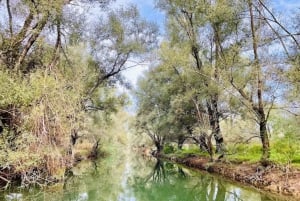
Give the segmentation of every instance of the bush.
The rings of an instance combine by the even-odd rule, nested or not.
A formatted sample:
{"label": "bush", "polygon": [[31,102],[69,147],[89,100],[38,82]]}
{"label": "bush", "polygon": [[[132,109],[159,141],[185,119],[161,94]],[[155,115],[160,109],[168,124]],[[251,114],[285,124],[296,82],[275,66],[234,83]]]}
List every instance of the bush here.
{"label": "bush", "polygon": [[261,157],[262,151],[261,145],[256,143],[254,144],[245,144],[229,145],[227,146],[228,152],[228,158],[231,160],[238,161],[242,161],[255,162],[259,161]]}
{"label": "bush", "polygon": [[168,143],[164,146],[163,153],[166,154],[170,154],[175,152],[175,149],[173,145],[169,143]]}
{"label": "bush", "polygon": [[300,152],[299,141],[292,136],[290,135],[286,135],[284,138],[276,140],[272,145],[271,158],[273,160],[279,163],[286,164],[295,163],[299,163],[300,161]]}
{"label": "bush", "polygon": [[[63,178],[65,168],[71,164],[69,158],[70,135],[73,130],[79,130],[85,122],[83,118],[83,112],[81,104],[81,100],[83,96],[82,83],[78,82],[74,83],[73,78],[67,79],[63,72],[58,71],[54,73],[50,73],[40,69],[25,75],[19,75],[14,72],[0,70],[0,79],[1,83],[0,90],[0,118],[4,126],[4,130],[0,139],[0,168],[12,168],[11,175],[17,175],[26,178],[23,174],[32,170],[41,170],[43,173],[39,179],[46,180],[51,177],[60,180]],[[32,180],[32,183],[41,181]],[[80,76],[73,76],[77,78]]]}
{"label": "bush", "polygon": [[[96,90],[92,97],[89,97],[88,92],[94,84],[99,75],[94,66],[89,65],[89,55],[82,55],[82,48],[70,48],[68,54],[69,58],[73,61],[72,65],[63,59],[52,70],[46,69],[47,63],[25,73],[12,70],[0,64],[0,122],[2,133],[0,140],[0,168],[10,170],[8,180],[12,179],[11,174],[21,179],[24,172],[41,171],[41,180],[45,181],[49,178],[54,178],[58,180],[63,179],[65,169],[72,166],[74,154],[76,151],[70,141],[71,134],[77,133],[86,140],[77,151],[88,155],[88,150],[92,148],[93,143],[106,134],[105,131],[109,128],[108,122],[110,118],[110,114],[117,111],[117,107],[126,103],[126,97],[119,95],[117,97],[115,89],[109,85],[104,84]],[[86,104],[87,98],[95,108],[101,108],[101,111],[91,113],[87,111],[87,106]],[[119,138],[120,141],[125,142],[124,138]],[[38,55],[44,58],[45,55]],[[36,180],[31,183],[37,182]]]}

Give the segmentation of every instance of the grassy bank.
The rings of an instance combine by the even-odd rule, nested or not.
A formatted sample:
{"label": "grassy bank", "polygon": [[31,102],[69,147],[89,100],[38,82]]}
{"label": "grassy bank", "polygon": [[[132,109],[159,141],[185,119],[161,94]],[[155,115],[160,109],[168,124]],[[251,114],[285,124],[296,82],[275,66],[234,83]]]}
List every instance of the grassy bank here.
{"label": "grassy bank", "polygon": [[[271,150],[271,157],[270,159],[272,163],[282,166],[282,167],[289,166],[296,168],[300,168],[300,148],[296,142],[297,141],[292,141],[284,139],[274,140],[271,145],[272,149]],[[236,163],[257,163],[260,161],[261,153],[261,145],[258,143],[251,143],[247,144],[229,144],[227,147],[227,154],[225,158],[228,161]],[[183,158],[191,156],[209,157],[209,154],[200,150],[196,145],[191,145],[187,146],[180,150],[176,148],[177,147],[172,145],[168,144],[164,147],[164,154],[171,155],[178,158]]]}
{"label": "grassy bank", "polygon": [[259,145],[254,143],[250,144],[241,144],[228,146],[228,155],[221,160],[217,160],[215,155],[215,160],[211,161],[209,156],[207,153],[201,152],[197,146],[191,145],[180,150],[170,145],[164,146],[164,152],[159,157],[190,167],[214,173],[229,179],[235,181],[256,187],[256,188],[278,194],[289,196],[287,200],[300,200],[300,169],[299,171],[300,163],[299,159],[300,157],[299,148],[296,146],[291,146],[282,140],[277,140],[272,143],[273,148],[271,154],[271,163],[272,165],[265,167],[260,164],[261,148]]}

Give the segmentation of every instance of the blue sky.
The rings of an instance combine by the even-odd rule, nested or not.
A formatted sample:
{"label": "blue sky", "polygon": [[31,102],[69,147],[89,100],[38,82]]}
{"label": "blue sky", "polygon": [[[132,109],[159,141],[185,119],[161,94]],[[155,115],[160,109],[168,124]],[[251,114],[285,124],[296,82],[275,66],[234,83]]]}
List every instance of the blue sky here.
{"label": "blue sky", "polygon": [[274,7],[280,9],[284,10],[283,11],[287,10],[291,11],[290,10],[298,9],[298,13],[299,12],[300,6],[300,0],[275,0],[271,1]]}
{"label": "blue sky", "polygon": [[158,24],[162,31],[164,28],[164,16],[162,12],[155,8],[155,0],[117,0],[115,4],[116,6],[119,5],[127,5],[132,4],[137,5],[141,15],[148,20],[149,20]]}

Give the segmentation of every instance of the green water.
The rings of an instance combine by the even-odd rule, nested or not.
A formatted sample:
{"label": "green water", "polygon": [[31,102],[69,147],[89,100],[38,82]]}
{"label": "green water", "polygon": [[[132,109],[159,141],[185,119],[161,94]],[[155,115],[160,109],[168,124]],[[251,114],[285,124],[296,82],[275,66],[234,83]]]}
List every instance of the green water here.
{"label": "green water", "polygon": [[88,162],[81,163],[73,169],[73,176],[69,177],[65,184],[57,185],[45,190],[31,189],[27,190],[19,188],[13,189],[1,193],[0,200],[40,201],[44,200],[48,201],[58,201],[62,200],[67,201],[159,201],[204,201],[208,200],[221,201],[257,201],[280,200],[279,198],[272,197],[249,188],[242,187],[205,173],[196,172],[179,166],[154,159],[144,159],[140,157],[130,156],[125,157],[110,157],[101,160],[96,163]]}

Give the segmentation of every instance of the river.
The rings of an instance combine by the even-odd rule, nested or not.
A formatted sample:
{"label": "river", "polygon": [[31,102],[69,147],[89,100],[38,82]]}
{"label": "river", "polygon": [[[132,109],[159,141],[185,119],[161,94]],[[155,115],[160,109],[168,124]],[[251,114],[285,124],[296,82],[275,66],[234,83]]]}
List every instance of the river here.
{"label": "river", "polygon": [[68,178],[65,183],[56,185],[43,190],[35,188],[30,189],[12,188],[0,194],[0,200],[5,200],[10,201],[14,200],[31,201],[129,201],[226,201],[259,201],[282,200],[281,198],[272,197],[248,187],[243,187],[210,174],[192,170],[166,162],[158,161],[154,158],[144,158],[133,155],[125,156],[111,156],[96,162],[83,162],[77,165],[72,171],[73,175]]}

